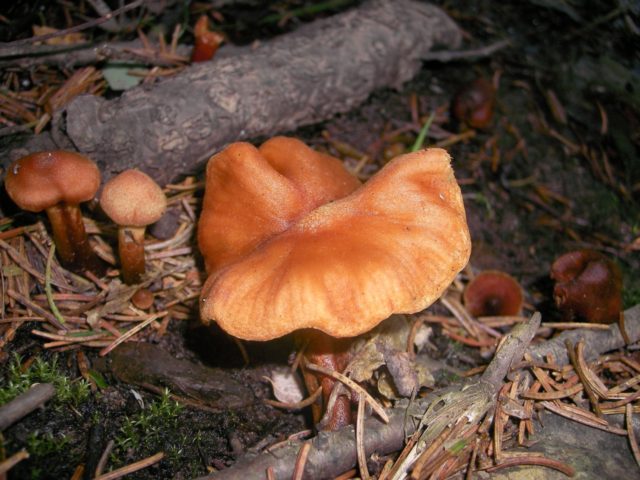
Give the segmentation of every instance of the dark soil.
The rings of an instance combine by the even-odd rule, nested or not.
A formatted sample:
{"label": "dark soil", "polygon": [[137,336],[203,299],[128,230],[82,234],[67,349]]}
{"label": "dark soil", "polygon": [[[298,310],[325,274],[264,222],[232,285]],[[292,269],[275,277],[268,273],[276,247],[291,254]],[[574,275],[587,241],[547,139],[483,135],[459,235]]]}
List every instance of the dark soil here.
{"label": "dark soil", "polygon": [[[379,143],[386,133],[411,124],[410,96],[416,94],[419,114],[424,121],[431,111],[439,109],[432,135],[442,129],[457,132],[465,128],[449,118],[449,103],[460,87],[475,78],[500,76],[493,122],[474,137],[449,147],[457,177],[461,180],[473,242],[471,265],[474,270],[497,269],[513,274],[522,284],[530,305],[542,311],[544,320],[559,318],[551,299],[550,263],[560,254],[578,248],[595,248],[616,261],[623,271],[625,308],[640,301],[640,257],[633,243],[640,235],[640,148],[639,6],[612,7],[611,2],[586,0],[577,2],[439,2],[467,33],[466,47],[472,48],[509,38],[511,45],[483,61],[425,64],[420,74],[400,91],[378,91],[360,108],[322,124],[285,133],[301,137],[312,145],[340,155],[330,137],[374,156],[363,172],[370,175],[384,163],[384,150],[398,142],[409,148],[418,134],[415,128]],[[293,347],[287,339],[267,345],[249,344],[250,365],[245,368],[236,345],[221,332],[198,327],[195,312],[193,323],[175,321],[159,343],[174,356],[229,370],[231,376],[250,387],[254,397],[253,406],[212,412],[185,407],[168,420],[150,425],[135,449],[117,441],[133,431],[127,429],[127,422],[140,417],[142,406],[160,402],[159,396],[138,386],[121,383],[106,373],[106,385],[77,406],[50,404],[3,432],[5,450],[9,455],[24,447],[33,447],[33,437],[54,439],[12,470],[10,478],[69,478],[80,464],[93,469],[109,440],[117,440],[108,468],[120,467],[163,449],[167,455],[161,462],[126,478],[189,478],[207,473],[207,467],[225,468],[250,448],[262,448],[310,426],[305,415],[284,413],[260,402],[272,394],[261,378],[269,364],[286,364]],[[268,12],[250,3],[223,8],[230,38],[247,43],[255,26]],[[29,334],[30,326],[25,323],[4,351],[20,353],[25,358],[37,355],[50,356]],[[78,377],[75,353],[62,353],[58,363],[71,378]],[[554,112],[548,97],[552,90],[567,115],[565,124]],[[29,24],[2,34],[10,38],[28,35]],[[272,24],[257,31],[268,36],[284,32]],[[314,14],[287,23],[283,30],[293,29],[298,21],[313,21]],[[453,356],[451,349],[443,347],[443,357]],[[464,359],[479,357],[472,352],[461,354]],[[436,337],[435,344],[444,345],[449,341]],[[286,2],[291,8],[305,2]],[[97,364],[92,351],[86,354]],[[358,161],[347,157],[350,166]]]}

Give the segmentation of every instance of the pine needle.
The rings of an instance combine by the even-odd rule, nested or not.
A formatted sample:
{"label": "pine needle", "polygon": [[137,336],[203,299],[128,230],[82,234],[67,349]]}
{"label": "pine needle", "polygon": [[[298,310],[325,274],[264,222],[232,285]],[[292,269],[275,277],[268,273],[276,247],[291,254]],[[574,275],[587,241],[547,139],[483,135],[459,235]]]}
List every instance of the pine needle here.
{"label": "pine needle", "polygon": [[51,286],[51,267],[53,259],[55,252],[55,244],[52,242],[47,259],[45,270],[45,291],[48,303],[52,313],[59,322],[64,325],[66,321],[61,313],[57,307],[53,298],[53,294]]}
{"label": "pine needle", "polygon": [[432,112],[421,129],[416,140],[410,150],[412,152],[420,150],[423,146],[426,137],[435,116],[435,112]]}

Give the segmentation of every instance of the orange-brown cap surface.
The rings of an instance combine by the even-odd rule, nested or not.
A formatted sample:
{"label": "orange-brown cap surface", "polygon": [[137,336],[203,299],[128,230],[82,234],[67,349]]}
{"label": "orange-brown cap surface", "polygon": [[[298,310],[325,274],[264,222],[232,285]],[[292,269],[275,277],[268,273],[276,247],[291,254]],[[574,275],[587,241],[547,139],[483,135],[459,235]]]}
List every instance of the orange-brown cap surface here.
{"label": "orange-brown cap surface", "polygon": [[166,197],[157,183],[144,173],[138,170],[132,169],[124,171],[107,182],[104,187],[100,200],[101,208],[115,223],[122,226],[137,227],[144,227],[159,220],[166,210]]}
{"label": "orange-brown cap surface", "polygon": [[248,143],[234,143],[212,158],[207,165],[206,186],[202,212],[198,226],[198,242],[208,273],[212,273],[227,264],[253,251],[257,245],[269,238],[288,229],[294,221],[318,206],[347,195],[360,186],[360,182],[345,169],[340,160],[315,151],[297,139],[286,137],[276,137],[264,143],[259,149]]}
{"label": "orange-brown cap surface", "polygon": [[[470,240],[461,193],[451,168],[449,155],[442,149],[429,149],[397,157],[366,184],[347,197],[319,206],[271,235],[267,241],[257,243],[247,252],[213,273],[204,285],[201,300],[201,316],[205,322],[214,320],[231,335],[248,340],[268,340],[301,328],[314,328],[336,337],[356,336],[367,331],[392,314],[414,312],[424,309],[437,299],[467,262],[470,252]],[[284,200],[296,196],[283,188],[282,202],[273,206],[278,209],[288,205]],[[268,209],[263,207],[260,218],[267,215]],[[241,220],[254,219],[249,212]],[[265,187],[281,186],[277,181]]]}
{"label": "orange-brown cap surface", "polygon": [[100,184],[100,173],[96,164],[91,160],[77,153],[68,151],[50,151],[30,154],[12,163],[5,180],[5,187],[12,200],[22,209],[34,212],[38,212],[60,203],[76,204],[91,200],[95,194]]}
{"label": "orange-brown cap surface", "polygon": [[520,315],[524,301],[522,289],[517,280],[510,275],[504,272],[492,270],[488,270],[480,273],[467,285],[463,294],[464,303],[470,313],[475,316],[499,316]]}

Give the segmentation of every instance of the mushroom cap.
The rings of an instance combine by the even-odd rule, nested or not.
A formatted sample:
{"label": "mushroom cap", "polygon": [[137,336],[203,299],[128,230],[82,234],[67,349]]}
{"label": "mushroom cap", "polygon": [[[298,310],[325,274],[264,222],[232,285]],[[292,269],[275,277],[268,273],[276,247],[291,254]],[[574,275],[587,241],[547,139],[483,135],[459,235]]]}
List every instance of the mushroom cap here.
{"label": "mushroom cap", "polygon": [[612,323],[618,320],[622,307],[622,275],[618,265],[596,250],[582,249],[566,253],[556,259],[551,267],[551,276],[555,281],[553,294],[555,302],[565,319],[570,320],[579,319],[594,323]]}
{"label": "mushroom cap", "polygon": [[524,300],[522,289],[517,280],[510,275],[504,272],[495,270],[489,270],[480,273],[468,284],[463,293],[463,298],[465,305],[470,313],[475,316],[501,316],[520,315]]}
{"label": "mushroom cap", "polygon": [[[201,316],[204,322],[214,320],[231,335],[247,340],[268,340],[302,328],[318,329],[334,337],[347,337],[363,334],[394,313],[410,313],[424,309],[437,299],[467,262],[470,254],[470,238],[460,189],[454,177],[448,153],[441,149],[428,149],[398,157],[389,163],[367,183],[348,196],[320,206],[298,217],[290,213],[294,221],[262,242],[255,242],[251,249],[212,273],[204,285],[201,297]],[[265,200],[280,199],[281,190],[263,192]],[[242,199],[244,192],[241,185],[237,185],[236,198]],[[288,207],[287,203],[275,201],[275,207]]]}
{"label": "mushroom cap", "polygon": [[267,239],[288,229],[298,218],[319,206],[347,195],[360,186],[360,182],[346,170],[340,160],[312,149],[299,140],[287,137],[274,137],[263,144],[259,149],[248,143],[239,142],[232,144],[208,162],[206,176],[206,187],[202,211],[198,226],[198,243],[208,273],[212,273],[249,253]]}
{"label": "mushroom cap", "polygon": [[22,209],[34,212],[38,212],[60,203],[76,204],[91,200],[100,186],[100,172],[96,164],[87,157],[74,152],[60,150],[34,153],[14,161],[9,168],[5,181],[5,187],[12,200]]}
{"label": "mushroom cap", "polygon": [[452,114],[459,122],[464,123],[471,128],[482,129],[489,127],[492,121],[496,97],[495,89],[491,82],[481,77],[464,85],[456,94],[452,102]]}
{"label": "mushroom cap", "polygon": [[154,180],[144,173],[136,169],[131,169],[122,172],[108,181],[103,188],[100,200],[101,209],[118,225],[132,227],[144,227],[155,222],[161,218],[166,209],[166,196]]}

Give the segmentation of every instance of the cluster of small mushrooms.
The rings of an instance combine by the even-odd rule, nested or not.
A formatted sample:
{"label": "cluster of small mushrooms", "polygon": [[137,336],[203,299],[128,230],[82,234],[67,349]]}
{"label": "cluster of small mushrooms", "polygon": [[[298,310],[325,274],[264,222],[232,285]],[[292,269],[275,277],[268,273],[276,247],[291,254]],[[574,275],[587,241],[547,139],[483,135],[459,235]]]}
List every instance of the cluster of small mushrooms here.
{"label": "cluster of small mushrooms", "polygon": [[[68,269],[81,273],[88,270],[95,272],[104,271],[104,266],[91,247],[84,225],[79,205],[93,199],[101,185],[101,176],[97,165],[87,157],[71,151],[49,151],[30,154],[12,163],[5,179],[5,188],[12,200],[22,209],[33,212],[46,212],[50,222],[53,238],[60,261]],[[104,186],[100,200],[101,208],[118,225],[119,255],[123,280],[128,284],[139,283],[145,273],[144,238],[145,227],[157,221],[163,214],[166,208],[166,198],[160,187],[147,175],[133,168],[123,172],[109,180]]]}

